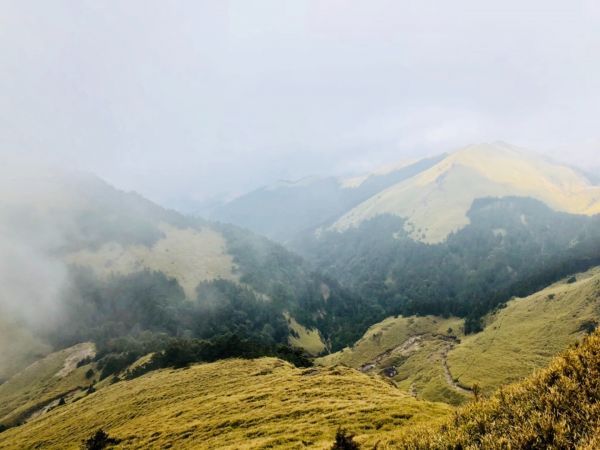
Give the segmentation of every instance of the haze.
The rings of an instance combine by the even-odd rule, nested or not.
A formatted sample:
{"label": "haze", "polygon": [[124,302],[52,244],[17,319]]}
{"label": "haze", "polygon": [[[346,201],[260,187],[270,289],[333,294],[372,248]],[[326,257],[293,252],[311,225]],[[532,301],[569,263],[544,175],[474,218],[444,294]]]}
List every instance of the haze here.
{"label": "haze", "polygon": [[165,205],[186,209],[212,198],[228,197],[280,178],[297,178],[311,174],[357,174],[392,161],[444,152],[474,142],[504,140],[591,170],[598,168],[600,100],[600,6],[594,1],[506,1],[490,2],[326,1],[275,1],[123,2],[65,1],[43,2],[4,0],[0,20],[0,155],[40,160],[94,172],[120,188],[135,190]]}

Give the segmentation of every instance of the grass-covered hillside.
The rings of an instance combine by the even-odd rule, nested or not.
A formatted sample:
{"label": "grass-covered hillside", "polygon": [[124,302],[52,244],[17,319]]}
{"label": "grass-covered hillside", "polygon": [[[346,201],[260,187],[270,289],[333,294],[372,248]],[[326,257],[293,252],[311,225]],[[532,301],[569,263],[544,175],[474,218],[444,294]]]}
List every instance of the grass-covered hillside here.
{"label": "grass-covered hillside", "polygon": [[500,309],[486,317],[486,326],[482,332],[462,338],[461,343],[448,353],[448,364],[453,377],[461,384],[468,386],[478,384],[486,393],[490,393],[500,386],[527,376],[534,370],[547,365],[551,358],[564,349],[595,329],[600,322],[600,267],[587,272],[567,278],[525,298],[516,298],[508,302],[505,308]]}
{"label": "grass-covered hillside", "polygon": [[600,268],[595,268],[590,271],[566,278],[526,298],[516,298],[484,319],[485,327],[480,333],[464,336],[464,319],[431,316],[421,317],[391,317],[371,327],[363,337],[352,346],[318,359],[316,363],[327,366],[340,363],[362,369],[367,373],[388,375],[400,388],[411,392],[419,398],[454,403],[460,403],[473,398],[472,388],[476,385],[483,394],[489,394],[501,386],[521,379],[547,364],[557,354],[593,330],[600,322]]}
{"label": "grass-covered hillside", "polygon": [[[234,336],[261,350],[252,354],[275,354],[278,346],[307,344],[314,353],[326,348],[340,348],[360,336],[368,324],[346,327],[341,326],[350,311],[360,311],[361,301],[330,277],[323,277],[298,256],[267,239],[233,226],[211,223],[166,210],[136,194],[119,191],[91,175],[46,171],[2,181],[6,188],[0,213],[0,244],[4,255],[1,270],[0,316],[5,326],[0,337],[0,382],[51,351],[90,341],[98,346],[98,359],[112,355],[121,361],[113,366],[121,368],[143,354],[164,349],[169,338],[225,341]],[[18,348],[9,343],[18,339]]]}
{"label": "grass-covered hillside", "polygon": [[577,214],[591,215],[600,213],[600,189],[579,172],[513,146],[502,143],[472,145],[450,154],[433,166],[378,193],[346,213],[332,226],[338,230],[346,230],[380,214],[392,214],[407,219],[405,227],[415,239],[431,243],[441,242],[452,232],[460,229],[469,223],[468,212],[474,200],[480,198],[514,196],[536,198],[555,210]]}
{"label": "grass-covered hillside", "polygon": [[331,447],[337,427],[346,427],[357,435],[356,440],[369,448],[383,438],[398,434],[400,430],[446,416],[450,411],[449,406],[416,400],[383,380],[370,377],[352,369],[343,367],[298,369],[280,360],[266,358],[249,361],[234,359],[177,370],[160,370],[130,381],[120,381],[77,400],[58,407],[20,427],[10,429],[0,434],[0,447],[6,449],[47,448],[76,449],[99,428],[120,441],[116,448],[171,448],[236,449],[267,448],[296,449],[306,448],[325,449]]}
{"label": "grass-covered hillside", "polygon": [[6,318],[0,317],[0,348],[3,352],[0,365],[0,385],[22,368],[48,354],[53,349],[50,345],[39,338],[34,336],[33,332],[22,325],[12,323]]}
{"label": "grass-covered hillside", "polygon": [[501,142],[471,145],[446,154],[403,165],[387,171],[360,176],[347,180],[332,178],[309,178],[295,182],[283,182],[251,192],[213,209],[211,213],[215,219],[240,225],[284,243],[292,242],[302,235],[311,234],[320,229],[348,230],[377,216],[388,214],[405,219],[404,229],[413,239],[429,243],[443,242],[451,232],[459,230],[470,223],[468,212],[474,201],[481,198],[514,196],[534,198],[544,203],[555,211],[591,215],[600,213],[600,189],[592,178],[568,166],[554,162],[532,152]]}
{"label": "grass-covered hillside", "polygon": [[519,383],[502,388],[490,398],[472,403],[462,408],[450,418],[439,424],[416,428],[408,431],[405,437],[386,442],[382,448],[394,448],[431,450],[436,449],[545,449],[560,450],[571,449],[590,450],[597,449],[600,444],[600,365],[600,331],[596,331],[579,345],[554,358],[547,367]]}
{"label": "grass-covered hillside", "polygon": [[394,381],[398,387],[416,397],[433,401],[441,401],[453,404],[459,404],[471,398],[470,392],[456,386],[448,379],[446,362],[448,352],[459,343],[463,335],[463,320],[458,318],[445,319],[437,316],[407,317],[398,316],[388,318],[370,328],[360,340],[353,345],[335,353],[317,359],[316,364],[326,366],[344,364],[375,376],[383,376]]}
{"label": "grass-covered hillside", "polygon": [[86,389],[97,380],[98,376],[93,365],[90,361],[95,354],[94,344],[84,343],[48,355],[32,364],[12,377],[0,386],[0,423],[4,426],[14,426],[25,422],[43,413],[57,404],[61,399],[71,397]]}

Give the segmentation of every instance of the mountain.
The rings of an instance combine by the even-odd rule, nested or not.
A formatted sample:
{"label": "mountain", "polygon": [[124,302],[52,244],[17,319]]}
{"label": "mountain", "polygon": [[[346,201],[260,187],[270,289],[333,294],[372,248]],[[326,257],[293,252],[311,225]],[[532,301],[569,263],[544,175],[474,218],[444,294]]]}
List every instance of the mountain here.
{"label": "mountain", "polygon": [[[339,347],[363,333],[346,325],[347,336],[340,337],[338,330],[346,309],[360,308],[360,302],[334,280],[318,274],[298,256],[266,239],[235,227],[190,218],[162,208],[136,194],[119,191],[92,175],[43,169],[26,176],[3,177],[0,210],[0,247],[2,251],[0,305],[4,330],[12,330],[9,337],[0,336],[0,379],[6,380],[17,371],[50,351],[89,341],[98,344],[98,354],[105,358],[112,353],[127,355],[119,364],[124,364],[152,346],[165,347],[168,337],[208,339],[236,334],[262,349],[258,353],[271,352],[279,345],[300,345],[306,340],[312,351],[323,351],[326,344]],[[15,336],[21,336],[18,352],[10,343]]]}
{"label": "mountain", "polygon": [[347,212],[332,225],[333,229],[343,231],[378,215],[392,214],[406,219],[405,227],[415,239],[436,243],[445,240],[451,232],[459,230],[469,223],[467,213],[477,198],[514,196],[533,198],[543,202],[554,210],[576,214],[592,215],[600,213],[600,187],[593,185],[585,176],[571,168],[557,164],[521,149],[503,143],[472,145],[450,154],[433,166],[406,180],[396,183]]}
{"label": "mountain", "polygon": [[280,242],[289,242],[300,234],[313,231],[321,226],[329,224],[347,211],[386,188],[407,179],[431,167],[444,157],[440,156],[416,161],[412,161],[384,168],[377,172],[363,176],[346,179],[331,177],[320,178],[311,177],[294,182],[283,181],[257,190],[215,207],[209,213],[209,218],[242,226]]}
{"label": "mountain", "polygon": [[333,277],[365,299],[366,305],[361,317],[368,315],[372,324],[392,315],[434,315],[467,317],[466,333],[480,330],[480,318],[495,308],[504,304],[514,296],[526,296],[568,275],[600,265],[600,214],[592,217],[556,212],[534,199],[509,197],[500,199],[492,198],[476,200],[468,212],[469,224],[449,236],[445,241],[433,245],[415,239],[405,230],[406,220],[393,215],[380,215],[344,232],[327,231],[304,241],[297,249],[321,271]]}
{"label": "mountain", "polygon": [[291,243],[303,235],[313,233],[321,228],[345,231],[379,215],[389,214],[404,218],[406,231],[415,239],[430,243],[440,243],[451,233],[469,224],[468,212],[475,200],[480,198],[514,196],[538,199],[556,211],[590,215],[600,213],[600,188],[583,173],[568,166],[559,164],[521,148],[499,142],[473,145],[436,157],[389,167],[381,171],[349,179],[327,178],[308,178],[295,183],[283,182],[251,192],[214,209],[211,214],[215,219],[240,225],[285,243]]}
{"label": "mountain", "polygon": [[[583,325],[598,319],[599,268],[554,285],[530,297],[510,301],[507,307],[488,317],[487,324],[479,339],[462,336],[455,318],[391,318],[373,327],[354,347],[331,357],[327,367],[297,368],[273,357],[250,360],[232,359],[178,369],[161,369],[130,380],[125,375],[97,382],[93,391],[85,385],[98,376],[98,363],[81,359],[91,347],[84,345],[53,354],[9,382],[13,394],[21,387],[32,401],[46,387],[52,391],[60,383],[71,389],[43,407],[28,408],[31,416],[23,425],[0,432],[1,448],[75,448],[101,430],[127,448],[331,448],[336,428],[348,428],[362,448],[448,448],[477,448],[485,443],[485,448],[596,448],[598,432],[599,358],[600,332]],[[456,409],[442,403],[419,400],[423,393],[408,386],[406,375],[415,386],[439,377],[438,373],[412,372],[415,368],[437,365],[444,371],[445,363],[429,350],[438,342],[452,342],[449,355],[479,347],[472,355],[460,358],[481,382],[503,376],[503,384],[515,378],[527,377],[515,384],[505,385],[487,398],[488,385],[471,386],[471,393],[465,394],[467,403]],[[359,371],[346,365],[357,366],[364,357],[377,368]],[[390,363],[397,369],[398,375],[377,374]],[[550,355],[573,342],[575,346],[554,358]],[[125,374],[148,360],[144,358],[126,369]],[[9,388],[0,385],[0,396]],[[376,352],[387,348],[382,358]],[[441,380],[450,386],[455,380]],[[441,335],[455,336],[443,341]]]}
{"label": "mountain", "polygon": [[[317,226],[315,221],[302,231],[286,223],[286,245],[310,261],[317,270],[336,279],[364,300],[361,313],[348,320],[371,325],[390,315],[452,315],[468,318],[467,333],[480,329],[480,318],[515,295],[528,295],[573,272],[582,271],[600,263],[600,189],[581,172],[505,143],[473,145],[439,157],[393,168],[386,173],[346,180],[336,192],[362,192],[360,203],[353,206],[337,197],[323,196],[330,201],[337,201],[336,207],[327,207],[333,214]],[[271,200],[275,198],[280,217],[287,217],[311,218],[313,205],[322,205],[315,180],[293,187],[281,186],[248,194],[230,205],[243,213],[246,226],[258,228],[264,223],[260,206],[264,203],[270,212]],[[296,203],[288,194],[293,191],[304,202]],[[315,195],[306,194],[313,186]]]}

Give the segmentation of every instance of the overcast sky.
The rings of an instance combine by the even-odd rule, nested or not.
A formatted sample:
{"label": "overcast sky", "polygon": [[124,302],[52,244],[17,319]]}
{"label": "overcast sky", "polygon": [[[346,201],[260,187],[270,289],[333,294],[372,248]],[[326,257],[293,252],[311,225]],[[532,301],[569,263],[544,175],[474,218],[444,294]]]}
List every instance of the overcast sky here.
{"label": "overcast sky", "polygon": [[43,159],[93,171],[121,188],[135,190],[164,204],[178,205],[187,198],[203,200],[218,195],[243,191],[282,178],[297,178],[307,174],[352,173],[411,156],[438,153],[475,142],[502,140],[569,159],[581,165],[600,166],[600,4],[597,0],[481,1],[272,0],[208,1],[52,1],[0,0],[0,156],[12,152],[34,159]]}

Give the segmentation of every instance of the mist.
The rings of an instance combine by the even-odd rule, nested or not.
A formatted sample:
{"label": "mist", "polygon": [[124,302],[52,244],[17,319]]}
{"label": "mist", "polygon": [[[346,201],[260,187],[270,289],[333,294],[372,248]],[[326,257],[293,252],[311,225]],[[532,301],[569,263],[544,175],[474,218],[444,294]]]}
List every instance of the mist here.
{"label": "mist", "polygon": [[403,159],[443,153],[471,143],[501,140],[537,151],[588,170],[597,170],[600,138],[597,125],[600,109],[600,8],[595,1],[508,1],[483,4],[477,1],[441,2],[276,1],[180,2],[82,2],[60,1],[49,3],[5,0],[0,25],[0,155],[10,152],[93,172],[120,188],[137,191],[161,204],[187,210],[206,200],[228,198],[279,179],[295,179],[310,175],[353,175]]}
{"label": "mist", "polygon": [[59,250],[67,243],[67,234],[75,228],[65,220],[48,214],[57,201],[64,202],[67,198],[60,199],[53,193],[56,189],[54,180],[63,175],[49,168],[43,168],[39,165],[27,165],[22,161],[6,161],[0,172],[0,185],[2,201],[0,208],[0,286],[0,313],[4,322],[18,321],[37,331],[49,326],[61,315],[61,295],[67,281],[67,267],[60,257]]}

